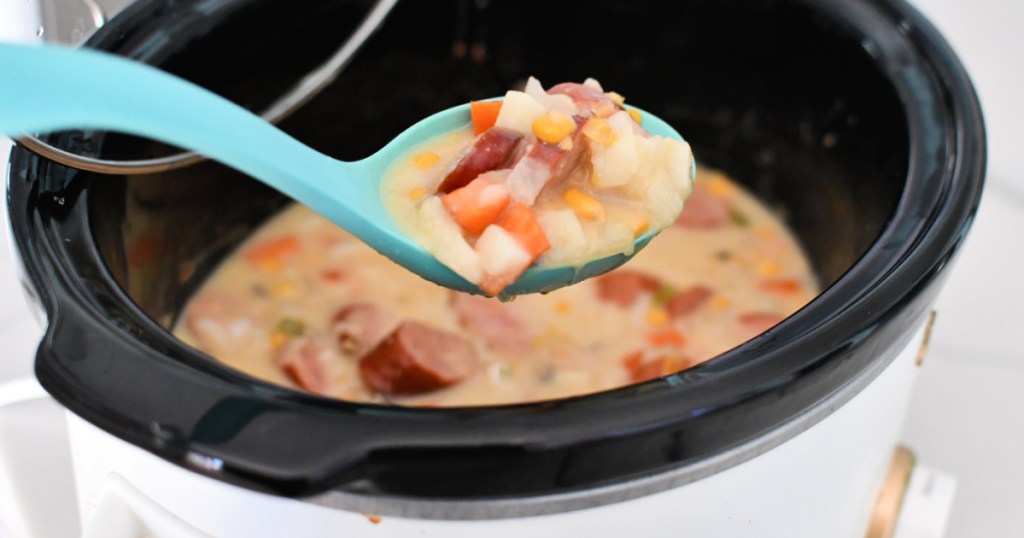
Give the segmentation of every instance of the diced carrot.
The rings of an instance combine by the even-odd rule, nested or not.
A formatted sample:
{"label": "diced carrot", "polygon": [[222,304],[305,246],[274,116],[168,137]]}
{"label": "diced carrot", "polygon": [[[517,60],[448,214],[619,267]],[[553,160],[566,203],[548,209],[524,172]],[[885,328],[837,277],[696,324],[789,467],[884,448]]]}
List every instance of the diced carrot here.
{"label": "diced carrot", "polygon": [[471,102],[471,117],[474,130],[474,134],[480,134],[494,126],[498,117],[503,101],[474,102]]}
{"label": "diced carrot", "polygon": [[775,279],[762,281],[759,286],[763,291],[790,294],[797,293],[801,288],[800,283],[794,279]]}
{"label": "diced carrot", "polygon": [[278,261],[282,258],[295,253],[301,250],[301,243],[297,236],[290,235],[280,237],[271,239],[256,245],[247,250],[243,256],[245,260],[251,263],[260,264]]}
{"label": "diced carrot", "polygon": [[650,345],[655,347],[672,346],[681,347],[685,345],[686,340],[682,333],[677,330],[672,328],[669,328],[648,334],[647,340]]}
{"label": "diced carrot", "polygon": [[484,173],[466,185],[443,196],[441,200],[443,205],[461,227],[472,235],[480,235],[487,226],[496,222],[501,216],[509,202],[509,194],[503,185],[489,178]]}
{"label": "diced carrot", "polygon": [[503,228],[515,237],[534,259],[550,248],[550,244],[529,206],[519,202],[513,202],[509,206],[504,216],[497,224]]}
{"label": "diced carrot", "polygon": [[631,371],[635,370],[640,367],[643,361],[643,352],[639,350],[631,353],[624,357],[621,362],[624,368]]}

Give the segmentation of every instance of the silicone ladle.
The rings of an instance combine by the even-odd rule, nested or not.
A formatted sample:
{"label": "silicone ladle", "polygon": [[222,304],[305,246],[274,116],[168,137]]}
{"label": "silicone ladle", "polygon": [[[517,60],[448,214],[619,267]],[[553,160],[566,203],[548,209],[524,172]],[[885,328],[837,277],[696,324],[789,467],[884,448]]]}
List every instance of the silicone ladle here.
{"label": "silicone ladle", "polygon": [[[470,123],[469,104],[443,110],[414,124],[373,155],[355,162],[344,162],[315,151],[250,112],[194,84],[143,64],[96,51],[49,46],[38,47],[0,43],[0,133],[13,137],[27,134],[75,128],[101,129],[148,137],[199,153],[244,172],[318,212],[387,257],[424,278],[447,288],[481,294],[480,288],[457,275],[395,225],[383,203],[381,183],[390,165],[417,145],[432,138],[464,127]],[[507,296],[554,290],[606,272],[626,262],[632,255],[618,254],[574,267],[531,266],[501,294]],[[682,140],[677,132],[653,114],[644,113],[643,126],[649,133]],[[634,253],[646,245],[658,231],[648,232],[637,238]]]}

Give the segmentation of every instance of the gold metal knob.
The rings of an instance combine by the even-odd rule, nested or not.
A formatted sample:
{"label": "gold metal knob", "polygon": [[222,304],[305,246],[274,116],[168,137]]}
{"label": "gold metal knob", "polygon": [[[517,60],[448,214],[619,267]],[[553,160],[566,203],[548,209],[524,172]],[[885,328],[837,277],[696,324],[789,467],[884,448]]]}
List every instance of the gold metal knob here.
{"label": "gold metal knob", "polygon": [[918,352],[916,356],[915,363],[917,366],[921,366],[927,353],[928,348],[932,331],[937,315],[936,311],[932,309],[925,324],[922,340]]}
{"label": "gold metal knob", "polygon": [[[876,502],[872,518],[865,538],[892,538],[895,532],[896,526],[905,495],[908,487],[911,474],[915,464],[916,458],[912,451],[903,446],[897,446],[894,452],[889,469]],[[929,320],[935,319],[933,314]]]}

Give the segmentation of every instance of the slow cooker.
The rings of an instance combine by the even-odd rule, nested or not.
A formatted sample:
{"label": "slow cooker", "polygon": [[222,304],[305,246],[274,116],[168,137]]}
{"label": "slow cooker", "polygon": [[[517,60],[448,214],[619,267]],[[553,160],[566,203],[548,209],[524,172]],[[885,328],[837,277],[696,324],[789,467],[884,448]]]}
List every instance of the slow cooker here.
{"label": "slow cooker", "polygon": [[[594,1],[398,2],[337,79],[280,124],[283,129],[319,150],[343,159],[363,157],[422,116],[471,99],[496,95],[532,74],[546,81],[597,78],[672,124],[690,141],[700,162],[726,171],[778,211],[803,242],[825,291],[780,325],[706,363],[673,375],[616,390],[560,400],[495,407],[412,409],[330,400],[266,383],[228,368],[170,336],[168,329],[188,297],[232,247],[289,200],[247,177],[210,161],[155,174],[104,175],[72,169],[17,147],[9,164],[7,204],[27,295],[46,318],[34,368],[43,387],[68,410],[82,516],[161,536],[346,535],[502,536],[551,535],[603,536],[637,531],[654,536],[863,536],[894,448],[920,353],[924,321],[977,208],[986,164],[981,112],[970,80],[947,43],[921,15],[901,0]],[[296,4],[279,0],[141,0],[124,9],[84,44],[156,65],[259,111],[326,59],[375,6],[356,0]],[[150,141],[107,132],[63,132],[43,136],[45,142],[74,153],[106,159],[152,158],[178,151]],[[133,259],[133,240],[148,234],[162,239],[144,263]],[[92,527],[93,536],[114,536],[113,527]]]}

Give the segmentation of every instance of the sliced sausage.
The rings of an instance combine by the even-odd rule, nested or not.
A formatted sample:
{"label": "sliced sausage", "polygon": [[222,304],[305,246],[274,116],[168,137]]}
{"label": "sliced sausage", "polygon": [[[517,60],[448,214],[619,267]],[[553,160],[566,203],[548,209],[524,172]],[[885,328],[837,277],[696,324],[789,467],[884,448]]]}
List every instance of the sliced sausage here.
{"label": "sliced sausage", "polygon": [[685,203],[682,211],[675,224],[683,227],[701,229],[717,228],[729,223],[731,210],[729,202],[725,199],[713,195],[705,188],[695,188]]}
{"label": "sliced sausage", "polygon": [[214,349],[235,347],[241,342],[252,338],[253,324],[241,299],[232,293],[214,291],[199,294],[190,301],[183,315],[186,326],[191,334],[201,343]]}
{"label": "sliced sausage", "polygon": [[496,299],[456,292],[452,292],[450,303],[457,317],[459,324],[467,331],[481,337],[489,348],[502,353],[524,353],[532,348],[526,326],[514,311],[514,305],[500,302]]}
{"label": "sliced sausage", "polygon": [[370,303],[356,303],[341,308],[332,318],[331,331],[335,335],[340,348],[346,354],[358,357],[378,345],[397,325],[399,321],[399,316],[386,308]]}
{"label": "sliced sausage", "polygon": [[637,383],[669,375],[681,371],[694,365],[697,361],[684,355],[674,354],[661,355],[647,359],[642,351],[636,351],[626,356],[622,361],[622,365],[629,373],[632,382]]}
{"label": "sliced sausage", "polygon": [[370,388],[384,394],[395,395],[416,395],[447,387],[468,377],[476,369],[479,359],[471,344],[464,338],[417,321],[404,321],[378,345],[366,354],[359,362],[359,369],[363,380]]}
{"label": "sliced sausage", "polygon": [[694,312],[709,300],[713,295],[712,290],[704,286],[697,285],[676,293],[667,301],[666,308],[669,315],[674,319],[686,316]]}
{"label": "sliced sausage", "polygon": [[590,110],[597,118],[606,118],[618,111],[624,108],[602,92],[592,87],[583,84],[575,83],[562,83],[554,86],[546,92],[550,94],[561,94],[569,96],[582,109]]}
{"label": "sliced sausage", "polygon": [[579,165],[587,149],[587,145],[584,140],[581,128],[587,119],[575,115],[573,118],[577,125],[577,129],[571,140],[573,145],[567,149],[556,144],[550,144],[538,139],[529,144],[515,161],[506,183],[510,193],[514,199],[531,207],[540,192],[549,185],[556,185],[562,181]]}
{"label": "sliced sausage", "polygon": [[627,269],[618,269],[595,279],[598,297],[603,300],[625,308],[632,306],[643,294],[648,293],[652,294],[661,288],[662,284],[658,279],[644,273]]}
{"label": "sliced sausage", "polygon": [[284,372],[297,384],[302,388],[313,393],[324,394],[328,386],[328,382],[322,359],[324,350],[316,340],[310,337],[298,337],[285,344],[278,354],[277,361]]}
{"label": "sliced sausage", "polygon": [[476,139],[462,154],[454,166],[443,179],[437,192],[446,194],[464,186],[483,173],[504,168],[511,164],[511,160],[522,137],[518,132],[499,127],[492,127],[480,135]]}

